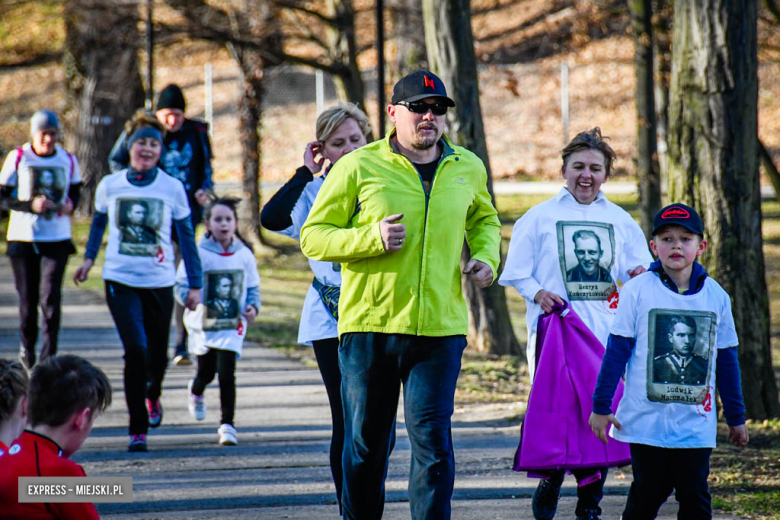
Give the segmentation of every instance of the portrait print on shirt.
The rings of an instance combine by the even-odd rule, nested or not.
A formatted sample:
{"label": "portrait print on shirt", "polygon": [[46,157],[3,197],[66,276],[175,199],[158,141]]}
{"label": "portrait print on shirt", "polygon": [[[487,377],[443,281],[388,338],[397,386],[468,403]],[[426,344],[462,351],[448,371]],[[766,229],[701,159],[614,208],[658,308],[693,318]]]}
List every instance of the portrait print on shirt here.
{"label": "portrait print on shirt", "polygon": [[60,203],[64,201],[66,197],[67,175],[65,169],[61,167],[39,166],[30,166],[32,185],[31,193],[33,198],[42,195],[53,202]]}
{"label": "portrait print on shirt", "polygon": [[218,271],[209,271],[205,273],[205,283],[204,290],[206,311],[204,315],[203,330],[220,330],[236,328],[240,320],[240,312],[239,299],[243,292],[244,272],[240,270],[222,270]]}
{"label": "portrait print on shirt", "polygon": [[607,300],[617,289],[610,272],[615,261],[614,230],[612,224],[583,221],[557,221],[556,226],[557,232],[559,261],[569,300]]}
{"label": "portrait print on shirt", "polygon": [[159,231],[162,225],[164,204],[162,200],[149,198],[138,199],[118,198],[116,204],[117,226],[120,232],[119,253],[131,256],[156,256],[160,250],[159,237]]}
{"label": "portrait print on shirt", "polygon": [[676,309],[651,309],[648,320],[648,348],[647,389],[648,399],[655,402],[691,404],[700,404],[711,389],[709,383],[714,353],[717,326],[715,313],[707,311],[691,311]]}
{"label": "portrait print on shirt", "polygon": [[177,141],[173,141],[167,144],[167,149],[163,159],[162,167],[170,176],[179,180],[183,183],[187,182],[189,171],[189,165],[193,157],[193,151],[192,146],[188,141],[179,150],[180,143]]}

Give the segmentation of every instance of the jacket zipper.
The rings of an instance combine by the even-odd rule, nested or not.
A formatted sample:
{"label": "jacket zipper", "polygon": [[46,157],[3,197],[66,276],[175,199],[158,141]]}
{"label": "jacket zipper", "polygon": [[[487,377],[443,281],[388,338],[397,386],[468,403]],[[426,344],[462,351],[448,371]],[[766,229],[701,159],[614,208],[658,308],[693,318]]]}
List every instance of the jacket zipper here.
{"label": "jacket zipper", "polygon": [[418,311],[417,336],[420,332],[422,323],[423,295],[422,291],[424,275],[425,254],[427,227],[427,221],[430,197],[434,186],[439,176],[439,171],[443,163],[453,154],[448,155],[440,158],[431,183],[430,190],[426,190],[424,182],[420,173],[411,161],[406,158],[412,168],[417,174],[421,183],[425,197],[425,206],[421,257],[420,272],[418,286],[418,299],[420,303]]}

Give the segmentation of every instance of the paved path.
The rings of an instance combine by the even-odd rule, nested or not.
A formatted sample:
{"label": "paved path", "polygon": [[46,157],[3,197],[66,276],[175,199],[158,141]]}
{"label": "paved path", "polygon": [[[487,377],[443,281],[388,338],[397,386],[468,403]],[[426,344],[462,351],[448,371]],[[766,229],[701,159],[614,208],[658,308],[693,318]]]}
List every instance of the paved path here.
{"label": "paved path", "polygon": [[[237,366],[238,395],[236,424],[239,434],[238,447],[220,447],[217,442],[219,400],[216,382],[205,392],[209,412],[206,420],[198,423],[187,414],[186,384],[194,374],[194,367],[171,367],[163,384],[164,425],[150,433],[148,454],[127,454],[127,416],[122,383],[122,350],[102,296],[75,288],[66,281],[60,351],[88,357],[108,374],[114,389],[114,405],[97,419],[93,432],[75,458],[90,476],[133,476],[135,501],[131,504],[102,504],[97,507],[103,518],[226,519],[339,519],[328,464],[330,425],[327,398],[318,372],[291,360],[274,350],[249,344]],[[530,499],[537,482],[509,470],[519,434],[519,426],[504,427],[505,421],[490,421],[466,411],[455,415],[453,427],[457,469],[456,487],[453,502],[453,519],[530,519]],[[400,408],[398,438],[389,466],[385,519],[406,519],[410,517],[406,488],[410,453]],[[18,348],[16,300],[8,258],[0,256],[0,357],[16,357]],[[631,478],[630,473],[612,471],[607,482],[603,519],[619,518]],[[572,518],[577,497],[572,477],[568,477],[559,508],[559,518]],[[660,518],[676,518],[676,504],[666,504]]]}

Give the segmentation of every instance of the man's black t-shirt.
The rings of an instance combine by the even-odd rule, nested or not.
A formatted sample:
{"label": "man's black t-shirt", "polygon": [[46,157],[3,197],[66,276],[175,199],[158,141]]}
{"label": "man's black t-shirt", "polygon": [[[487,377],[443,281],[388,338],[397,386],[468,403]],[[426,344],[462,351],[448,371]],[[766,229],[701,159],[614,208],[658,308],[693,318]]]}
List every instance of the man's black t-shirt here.
{"label": "man's black t-shirt", "polygon": [[426,192],[429,192],[431,187],[436,170],[439,162],[439,157],[433,161],[429,163],[420,164],[418,163],[413,163],[420,175],[423,181],[425,188]]}

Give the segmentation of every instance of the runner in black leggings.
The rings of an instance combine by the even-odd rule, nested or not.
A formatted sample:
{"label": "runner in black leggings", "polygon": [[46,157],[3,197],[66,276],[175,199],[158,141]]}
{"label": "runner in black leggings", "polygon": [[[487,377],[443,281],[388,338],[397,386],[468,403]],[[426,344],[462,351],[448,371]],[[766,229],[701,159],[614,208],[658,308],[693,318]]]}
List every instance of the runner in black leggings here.
{"label": "runner in black leggings", "polygon": [[[298,239],[302,227],[331,166],[344,155],[365,144],[370,128],[366,114],[353,104],[339,104],[322,112],[317,119],[316,140],[307,144],[304,154],[304,163],[295,174],[266,204],[261,213],[261,223],[265,228],[293,238]],[[340,264],[308,260],[315,278],[306,296],[301,318],[298,339],[299,343],[312,345],[330,402],[333,428],[330,452],[330,464],[339,503],[342,486],[341,459],[344,435],[344,426],[340,392],[341,378],[338,362],[337,312],[339,288],[341,284]],[[326,160],[330,163],[323,169]]]}

